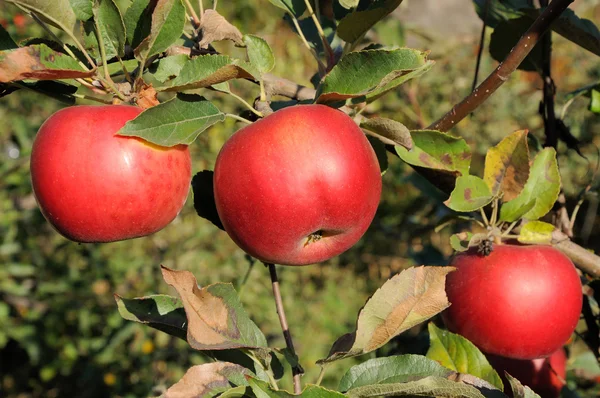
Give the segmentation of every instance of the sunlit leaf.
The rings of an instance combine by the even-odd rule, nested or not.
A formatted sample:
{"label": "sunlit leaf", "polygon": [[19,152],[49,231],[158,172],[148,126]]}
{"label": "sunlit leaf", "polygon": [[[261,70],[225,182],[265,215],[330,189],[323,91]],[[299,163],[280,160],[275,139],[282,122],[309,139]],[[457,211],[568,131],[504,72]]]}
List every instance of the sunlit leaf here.
{"label": "sunlit leaf", "polygon": [[590,93],[591,93],[590,96],[591,98],[589,106],[589,110],[597,114],[600,114],[600,90],[594,89],[592,89]]}
{"label": "sunlit leaf", "polygon": [[324,78],[318,90],[317,97],[317,102],[322,103],[360,97],[366,100],[377,97],[393,88],[422,73],[431,66],[431,62],[427,60],[427,53],[421,51],[405,48],[392,50],[378,49],[347,53]]}
{"label": "sunlit leaf", "polygon": [[119,10],[113,0],[103,0],[94,2],[93,11],[97,32],[95,33],[99,34],[104,46],[106,58],[109,59],[115,56],[123,56],[126,37],[124,24]]}
{"label": "sunlit leaf", "polygon": [[53,50],[43,43],[0,52],[0,82],[9,82],[30,79],[49,80],[88,77],[94,74],[94,70],[89,71],[84,69],[76,60],[65,54]]}
{"label": "sunlit leaf", "polygon": [[504,221],[516,221],[508,215],[518,214],[518,210],[525,206],[530,205],[531,201],[535,199],[535,205],[522,217],[529,220],[536,220],[548,213],[552,208],[559,195],[561,182],[555,150],[552,148],[546,148],[537,154],[531,167],[529,178],[522,191],[516,198],[503,204],[500,210],[500,219]]}
{"label": "sunlit leaf", "polygon": [[216,362],[193,366],[187,370],[182,379],[168,389],[164,395],[164,398],[185,398],[189,397],[204,398],[214,397],[220,393],[227,391],[238,386],[249,386],[246,377],[251,374],[248,369],[232,363],[224,362]]}
{"label": "sunlit leaf", "polygon": [[551,224],[539,221],[531,221],[524,224],[519,233],[518,241],[522,243],[531,244],[550,244],[552,241],[552,234],[555,229],[555,227]]}
{"label": "sunlit leaf", "polygon": [[519,130],[503,139],[500,143],[488,150],[485,160],[484,179],[489,188],[492,195],[497,196],[502,192],[502,197],[503,201],[508,201],[514,199],[522,190],[529,176],[529,152],[527,144],[527,130]]}
{"label": "sunlit leaf", "polygon": [[254,35],[243,35],[243,41],[246,46],[247,53],[250,64],[254,66],[261,74],[269,72],[273,69],[275,62],[273,53],[268,43],[263,39]]}
{"label": "sunlit leaf", "polygon": [[149,57],[164,51],[182,35],[185,22],[185,8],[181,0],[157,0],[152,13],[152,21],[149,36],[143,39],[139,45],[135,50],[135,57],[143,63]]}
{"label": "sunlit leaf", "polygon": [[219,350],[235,348],[256,348],[267,347],[266,338],[254,323],[250,319],[243,308],[235,290],[231,284],[219,283],[200,288],[191,272],[187,271],[176,271],[161,266],[165,282],[175,288],[180,296],[185,310],[188,322],[187,335],[187,340],[191,347],[198,350]]}
{"label": "sunlit leaf", "polygon": [[386,281],[383,286],[376,291],[361,310],[358,316],[356,331],[340,337],[333,345],[327,357],[318,363],[330,362],[339,359],[361,355],[372,351],[382,346],[392,338],[406,330],[432,317],[449,306],[445,291],[445,285],[446,275],[455,269],[451,267],[428,267],[422,266],[408,269]]}
{"label": "sunlit leaf", "polygon": [[156,89],[160,91],[178,91],[208,87],[219,83],[238,78],[244,78],[257,79],[260,74],[251,64],[222,55],[204,55],[195,57],[186,62],[180,70],[177,77],[169,81],[163,86]]}
{"label": "sunlit leaf", "polygon": [[399,383],[381,384],[359,387],[348,392],[346,395],[351,398],[375,397],[388,396],[406,396],[413,397],[420,396],[431,397],[454,398],[464,397],[465,398],[501,398],[506,396],[499,391],[483,388],[479,389],[475,386],[450,380],[439,376],[429,376],[420,380],[403,383]]}
{"label": "sunlit leaf", "polygon": [[454,251],[461,252],[465,251],[469,249],[469,243],[473,235],[470,231],[466,233],[459,233],[451,235],[450,240],[450,244]]}
{"label": "sunlit leaf", "polygon": [[453,372],[449,369],[444,367],[435,361],[420,355],[401,355],[388,357],[371,359],[358,365],[351,367],[341,379],[338,389],[341,391],[348,391],[355,388],[375,384],[400,383],[415,380],[431,376],[449,377]]}
{"label": "sunlit leaf", "polygon": [[501,378],[489,363],[484,354],[472,343],[463,337],[459,335],[437,328],[432,322],[428,326],[430,341],[430,347],[427,353],[427,358],[433,360],[447,368],[457,372],[473,375],[490,383],[500,390],[504,388]]}
{"label": "sunlit leaf", "polygon": [[119,135],[140,137],[148,141],[161,146],[169,147],[179,144],[191,144],[199,134],[217,122],[223,121],[225,116],[211,102],[200,96],[180,94],[178,96],[168,101],[145,110],[134,119],[126,123],[117,133]]}
{"label": "sunlit leaf", "polygon": [[74,12],[78,20],[85,21],[89,19],[93,17],[93,0],[69,0],[69,1]]}
{"label": "sunlit leaf", "polygon": [[450,209],[460,212],[471,212],[482,208],[491,202],[494,198],[484,180],[476,176],[470,175],[465,175],[457,178],[455,187],[448,200],[444,202]]}
{"label": "sunlit leaf", "polygon": [[463,175],[468,175],[471,161],[471,150],[464,139],[454,137],[448,134],[433,130],[413,130],[411,133],[413,143],[413,147],[410,151],[403,147],[399,146],[395,147],[397,153],[402,160],[409,164],[430,169],[456,171]]}

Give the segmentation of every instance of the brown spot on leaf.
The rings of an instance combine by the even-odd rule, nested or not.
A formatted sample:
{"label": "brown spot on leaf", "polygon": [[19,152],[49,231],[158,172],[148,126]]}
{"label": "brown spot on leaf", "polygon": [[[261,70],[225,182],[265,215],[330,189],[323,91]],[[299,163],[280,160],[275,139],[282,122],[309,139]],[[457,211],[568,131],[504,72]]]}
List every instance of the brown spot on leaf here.
{"label": "brown spot on leaf", "polygon": [[444,164],[450,166],[453,164],[452,159],[452,158],[449,153],[445,153],[445,154],[441,156],[440,161]]}
{"label": "brown spot on leaf", "polygon": [[467,201],[471,201],[472,197],[472,192],[470,188],[466,188],[464,191],[464,199]]}

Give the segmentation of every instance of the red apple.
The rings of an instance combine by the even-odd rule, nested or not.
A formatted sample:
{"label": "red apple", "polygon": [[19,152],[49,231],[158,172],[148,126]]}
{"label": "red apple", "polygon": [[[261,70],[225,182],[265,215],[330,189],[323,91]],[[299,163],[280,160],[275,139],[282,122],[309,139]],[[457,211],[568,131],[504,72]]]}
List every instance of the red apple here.
{"label": "red apple", "polygon": [[216,161],[214,179],[214,191],[217,210],[225,229],[236,243],[249,254],[265,262],[289,265],[304,265],[324,261],[345,251],[357,242],[371,223],[380,200],[381,184],[380,170],[376,156],[364,134],[351,118],[342,112],[323,105],[302,105],[282,109],[238,131],[224,145]]}
{"label": "red apple", "polygon": [[163,228],[174,219],[185,203],[190,186],[191,172],[191,159],[186,145],[180,145],[170,148],[154,145],[138,138],[114,135],[126,122],[136,117],[142,110],[136,107],[121,105],[102,106],[76,106],[63,109],[52,115],[40,128],[34,142],[31,157],[31,175],[34,193],[43,214],[56,230],[69,239],[80,242],[108,242],[134,238],[151,234]]}
{"label": "red apple", "polygon": [[442,315],[448,329],[465,337],[485,352],[518,359],[531,359],[549,356],[560,348],[570,337],[578,322],[582,305],[582,289],[579,277],[572,262],[564,254],[550,246],[495,245],[489,257],[473,251],[457,254],[450,263],[458,270],[448,275],[446,282],[446,292],[451,305]]}
{"label": "red apple", "polygon": [[535,392],[543,398],[558,398],[562,389],[565,384],[566,374],[566,364],[567,358],[563,348],[561,348],[549,357],[530,360],[522,360],[503,357],[489,354],[487,358],[489,362],[499,374],[503,380],[505,387],[505,391],[509,396],[513,396],[511,387],[505,375],[505,371],[513,377],[517,378],[523,385],[527,385]]}

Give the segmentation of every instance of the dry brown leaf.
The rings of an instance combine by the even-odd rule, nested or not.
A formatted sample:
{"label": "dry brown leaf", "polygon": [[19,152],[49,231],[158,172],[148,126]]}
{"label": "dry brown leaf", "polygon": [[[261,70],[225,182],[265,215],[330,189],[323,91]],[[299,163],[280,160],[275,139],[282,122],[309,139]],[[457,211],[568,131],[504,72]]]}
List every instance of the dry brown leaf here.
{"label": "dry brown leaf", "polygon": [[206,49],[211,42],[223,40],[231,40],[237,45],[243,45],[243,36],[239,30],[213,9],[207,9],[204,13],[200,24],[201,38],[200,42],[198,44],[199,48]]}
{"label": "dry brown leaf", "polygon": [[34,45],[7,51],[0,52],[0,82],[10,82],[31,79],[48,80],[89,77],[95,75],[95,70],[86,71],[73,59],[69,56],[52,50],[45,45]]}
{"label": "dry brown leaf", "polygon": [[228,375],[235,374],[241,375],[248,374],[248,370],[242,366],[227,362],[216,362],[213,363],[198,365],[189,368],[181,380],[169,388],[164,395],[165,398],[181,398],[202,397],[206,395],[213,396],[216,392],[225,391],[231,387]]}

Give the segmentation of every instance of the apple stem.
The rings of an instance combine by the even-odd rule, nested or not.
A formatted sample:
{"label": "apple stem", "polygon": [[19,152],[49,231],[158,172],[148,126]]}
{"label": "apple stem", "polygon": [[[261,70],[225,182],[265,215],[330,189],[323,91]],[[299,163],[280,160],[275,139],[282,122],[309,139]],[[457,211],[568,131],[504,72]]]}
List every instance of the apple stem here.
{"label": "apple stem", "polygon": [[[273,292],[275,300],[276,308],[287,348],[292,355],[296,355],[295,352],[292,336],[288,326],[279,285],[279,283],[275,265],[271,263],[267,263],[271,279]],[[294,390],[295,395],[301,394],[301,385],[300,376],[302,373],[302,368],[298,365],[296,366],[292,366],[292,370]]]}

